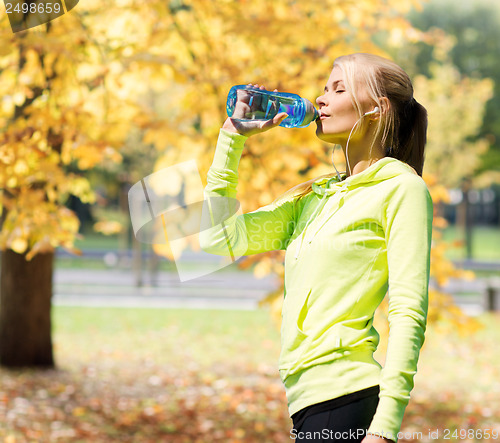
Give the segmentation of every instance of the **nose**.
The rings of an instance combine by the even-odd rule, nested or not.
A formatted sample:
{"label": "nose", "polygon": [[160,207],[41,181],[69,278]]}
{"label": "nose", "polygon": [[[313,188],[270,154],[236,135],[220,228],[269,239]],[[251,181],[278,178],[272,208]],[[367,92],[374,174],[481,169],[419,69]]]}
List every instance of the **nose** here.
{"label": "nose", "polygon": [[322,96],[317,97],[316,101],[317,105],[321,107],[322,105],[324,106],[325,104],[324,99],[324,95],[320,95]]}

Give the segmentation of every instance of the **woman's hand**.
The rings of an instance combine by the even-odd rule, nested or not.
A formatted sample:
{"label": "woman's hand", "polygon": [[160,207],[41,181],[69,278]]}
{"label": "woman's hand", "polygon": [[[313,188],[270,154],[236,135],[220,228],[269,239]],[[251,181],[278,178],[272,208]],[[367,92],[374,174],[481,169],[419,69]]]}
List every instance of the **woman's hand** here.
{"label": "woman's hand", "polygon": [[[251,120],[245,121],[240,119],[245,118],[245,115],[252,112],[250,104],[251,95],[245,90],[239,90],[234,112],[232,116],[227,118],[222,127],[224,129],[230,132],[238,133],[245,136],[249,137],[256,134],[264,132],[279,125],[288,115],[284,112],[276,114],[273,119],[265,120]],[[264,86],[254,85],[255,88],[264,89]],[[260,103],[254,103],[254,107],[258,107]],[[277,92],[276,88],[273,92]],[[258,98],[254,101],[257,102]]]}
{"label": "woman's hand", "polygon": [[381,437],[369,434],[362,440],[362,442],[360,443],[385,443],[389,442],[394,443],[393,440],[388,439]]}

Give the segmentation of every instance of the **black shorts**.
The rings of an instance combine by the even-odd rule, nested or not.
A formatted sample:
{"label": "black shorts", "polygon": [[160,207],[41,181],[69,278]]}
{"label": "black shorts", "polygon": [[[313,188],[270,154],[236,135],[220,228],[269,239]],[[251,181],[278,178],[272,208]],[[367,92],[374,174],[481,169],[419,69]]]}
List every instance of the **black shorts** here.
{"label": "black shorts", "polygon": [[296,443],[317,442],[336,442],[345,441],[360,443],[366,435],[366,432],[370,425],[376,410],[379,400],[380,387],[377,385],[330,400],[309,406],[292,415],[293,427],[293,434]]}

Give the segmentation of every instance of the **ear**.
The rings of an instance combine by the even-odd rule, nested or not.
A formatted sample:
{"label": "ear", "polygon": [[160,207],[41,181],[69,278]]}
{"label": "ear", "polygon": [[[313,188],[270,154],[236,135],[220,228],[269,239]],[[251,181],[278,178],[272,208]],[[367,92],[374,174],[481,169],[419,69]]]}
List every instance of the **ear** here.
{"label": "ear", "polygon": [[375,120],[373,121],[379,120],[381,116],[385,116],[389,110],[391,106],[390,101],[387,97],[379,97],[380,103],[379,105],[374,105],[378,107],[379,107],[380,111],[377,113],[369,116],[371,120]]}

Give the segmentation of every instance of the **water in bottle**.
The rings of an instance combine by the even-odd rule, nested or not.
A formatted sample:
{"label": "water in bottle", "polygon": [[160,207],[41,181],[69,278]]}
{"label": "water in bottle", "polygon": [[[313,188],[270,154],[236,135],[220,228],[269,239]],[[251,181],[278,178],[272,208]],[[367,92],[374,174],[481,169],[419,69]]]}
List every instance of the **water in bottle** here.
{"label": "water in bottle", "polygon": [[310,101],[301,97],[297,94],[281,92],[274,92],[261,89],[247,85],[235,85],[230,90],[227,99],[226,107],[228,116],[231,117],[235,114],[237,120],[269,120],[279,113],[286,112],[289,116],[281,122],[280,126],[288,128],[304,128],[319,117],[319,113]]}

